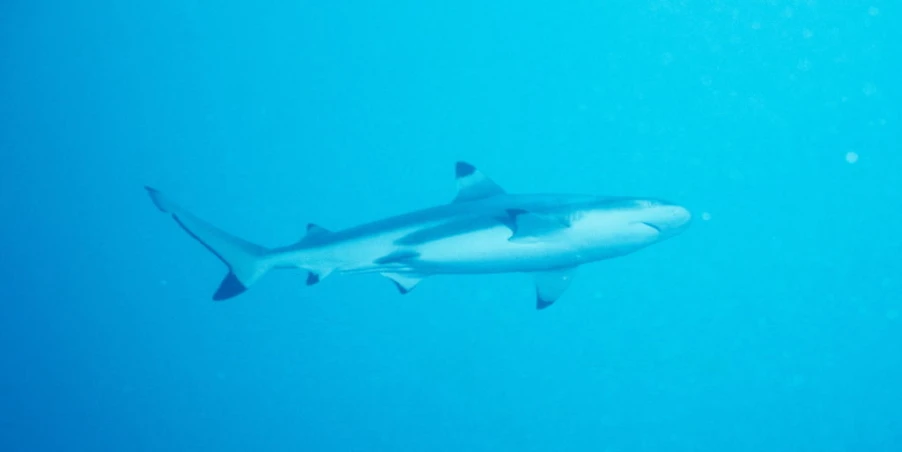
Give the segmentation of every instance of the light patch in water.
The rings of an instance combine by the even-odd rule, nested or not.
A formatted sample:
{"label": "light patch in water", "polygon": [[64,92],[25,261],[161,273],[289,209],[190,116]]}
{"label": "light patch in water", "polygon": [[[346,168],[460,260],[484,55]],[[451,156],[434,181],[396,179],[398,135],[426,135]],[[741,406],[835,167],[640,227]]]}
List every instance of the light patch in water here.
{"label": "light patch in water", "polygon": [[708,212],[703,212],[701,215],[701,219],[704,221],[710,221],[711,219],[711,214]]}
{"label": "light patch in water", "polygon": [[876,94],[877,92],[877,86],[872,82],[868,82],[863,86],[862,91],[865,95],[866,96],[870,97]]}
{"label": "light patch in water", "polygon": [[855,152],[851,152],[851,151],[846,154],[845,158],[846,160],[849,164],[853,164],[857,162],[859,158],[859,155]]}

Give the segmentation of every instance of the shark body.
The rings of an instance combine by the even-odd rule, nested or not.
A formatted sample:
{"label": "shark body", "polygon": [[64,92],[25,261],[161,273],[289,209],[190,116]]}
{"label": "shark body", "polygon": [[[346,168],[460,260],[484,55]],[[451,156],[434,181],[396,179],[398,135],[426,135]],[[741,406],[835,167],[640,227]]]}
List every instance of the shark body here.
{"label": "shark body", "polygon": [[269,249],[240,239],[217,228],[178,206],[157,190],[146,187],[156,207],[169,215],[189,234],[229,266],[229,272],[213,296],[213,300],[225,300],[241,294],[270,270],[278,268],[297,268],[308,272],[307,285],[315,284],[333,273],[379,273],[392,280],[401,293],[408,293],[422,280],[432,275],[443,274],[532,273],[535,279],[537,309],[543,309],[554,303],[568,287],[578,267],[587,263],[626,255],[681,233],[690,225],[691,215],[687,209],[664,200],[583,195],[533,195],[509,194],[470,164],[459,161],[456,166],[457,196],[450,203],[389,218],[334,232],[309,223],[305,237],[293,245]]}

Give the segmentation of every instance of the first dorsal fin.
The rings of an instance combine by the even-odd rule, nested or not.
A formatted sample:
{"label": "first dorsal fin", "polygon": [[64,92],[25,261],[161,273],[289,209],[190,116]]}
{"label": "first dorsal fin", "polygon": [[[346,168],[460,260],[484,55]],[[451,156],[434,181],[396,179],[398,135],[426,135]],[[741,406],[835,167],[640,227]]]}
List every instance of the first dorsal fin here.
{"label": "first dorsal fin", "polygon": [[456,165],[456,176],[458,193],[453,202],[466,202],[498,195],[506,193],[503,189],[480,171],[474,166],[465,162],[459,161]]}

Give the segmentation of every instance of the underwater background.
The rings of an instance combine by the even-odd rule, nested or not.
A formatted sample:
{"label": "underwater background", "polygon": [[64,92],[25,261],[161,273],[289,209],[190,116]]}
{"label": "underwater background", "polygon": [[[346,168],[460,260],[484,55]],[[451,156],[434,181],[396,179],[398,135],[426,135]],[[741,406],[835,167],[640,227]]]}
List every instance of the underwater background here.
{"label": "underwater background", "polygon": [[[897,451],[902,450],[902,169],[898,1],[668,0],[381,2],[163,0],[150,2],[4,0],[0,6],[0,354],[0,451]],[[550,192],[659,197],[685,205],[695,214],[692,227],[681,236],[629,256],[584,266],[568,291],[552,308],[537,312],[531,278],[520,274],[432,277],[404,297],[382,276],[334,276],[307,288],[303,271],[273,272],[241,297],[217,304],[209,299],[227,269],[152,205],[142,186],[153,185],[216,226],[269,247],[294,243],[310,221],[334,230],[449,201],[454,195],[454,161],[470,161],[511,193]]]}

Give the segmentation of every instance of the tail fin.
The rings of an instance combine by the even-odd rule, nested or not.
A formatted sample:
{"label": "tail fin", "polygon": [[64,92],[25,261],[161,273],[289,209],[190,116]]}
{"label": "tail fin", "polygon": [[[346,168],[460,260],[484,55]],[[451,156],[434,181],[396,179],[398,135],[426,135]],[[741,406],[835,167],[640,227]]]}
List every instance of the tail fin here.
{"label": "tail fin", "polygon": [[186,211],[172,202],[159,191],[150,187],[145,187],[156,207],[161,211],[170,215],[187,233],[198,241],[228,266],[230,270],[213,296],[214,301],[224,300],[237,296],[245,291],[262,277],[272,266],[269,250],[231,235],[215,227]]}

